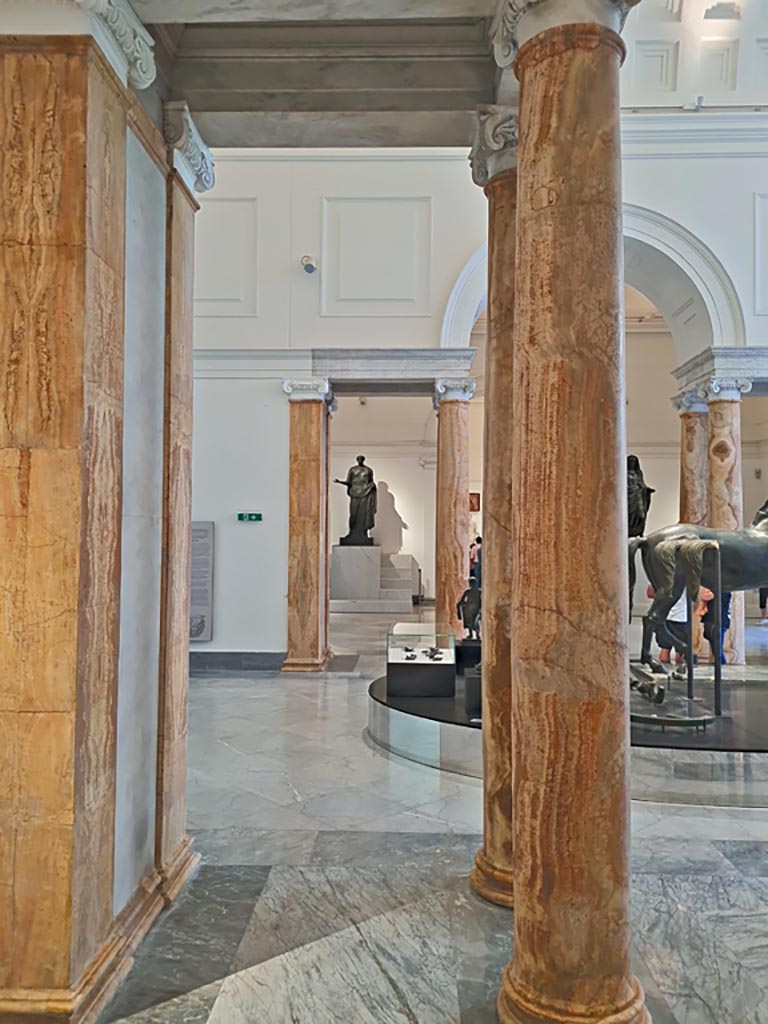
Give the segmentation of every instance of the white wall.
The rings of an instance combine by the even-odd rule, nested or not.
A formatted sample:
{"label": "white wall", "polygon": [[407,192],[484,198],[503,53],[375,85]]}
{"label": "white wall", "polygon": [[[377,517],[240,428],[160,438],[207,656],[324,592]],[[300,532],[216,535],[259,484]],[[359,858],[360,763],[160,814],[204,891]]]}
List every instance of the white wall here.
{"label": "white wall", "polygon": [[120,633],[117,706],[114,911],[118,915],[154,864],[155,796],[156,786],[163,468],[164,339],[165,318],[165,232],[166,180],[130,130],[127,137],[125,334],[123,460],[123,499]]}
{"label": "white wall", "polygon": [[[226,151],[217,153],[217,186],[202,198],[197,235],[195,344],[197,350],[193,505],[196,519],[213,519],[217,524],[214,639],[210,649],[279,651],[285,648],[285,592],[287,569],[288,410],[278,379],[297,375],[296,366],[312,347],[437,347],[447,300],[455,279],[486,236],[486,200],[469,178],[465,151],[336,151]],[[666,128],[641,130],[627,113],[622,124],[633,140],[625,146],[624,197],[627,203],[665,214],[710,247],[731,279],[743,309],[748,344],[768,344],[768,206],[755,198],[768,192],[768,149],[760,133],[745,142],[725,124],[725,115],[691,115],[680,138]],[[650,485],[657,487],[649,527],[676,521],[678,420],[668,400],[676,388],[669,371],[692,354],[696,333],[677,332],[691,343],[678,349],[667,332],[628,336],[628,446],[641,457]],[[408,527],[403,545],[421,562],[427,582],[433,574],[434,527],[422,510],[425,476],[418,457],[434,458],[434,435],[423,429],[429,409],[420,425],[406,425],[394,416],[371,437],[379,451],[360,442],[379,478],[391,482]],[[216,380],[204,376],[203,350],[268,349],[275,376],[270,383],[246,375]],[[482,490],[482,398],[470,405],[470,490]],[[237,527],[232,518],[238,506],[270,504],[263,526]],[[332,443],[345,449],[339,472],[345,472],[359,437],[339,438],[342,409],[331,424]],[[343,490],[332,491],[332,537],[346,533]],[[273,572],[271,589],[263,597],[255,591],[266,564]],[[318,258],[320,271],[308,276],[300,267],[303,254]],[[680,323],[692,314],[681,294]]]}
{"label": "white wall", "polygon": [[[193,519],[215,522],[213,638],[209,643],[193,643],[192,650],[284,652],[286,648],[289,456],[289,403],[278,379],[199,378],[195,380],[193,451]],[[236,511],[262,511],[262,523],[237,523]]]}
{"label": "white wall", "polygon": [[[438,345],[443,313],[451,288],[468,257],[485,239],[486,199],[471,181],[464,149],[412,151],[278,151],[217,151],[216,155],[217,185],[202,198],[197,224],[196,263],[195,344],[197,348],[430,347]],[[319,272],[307,275],[299,262],[305,254],[319,261]]]}

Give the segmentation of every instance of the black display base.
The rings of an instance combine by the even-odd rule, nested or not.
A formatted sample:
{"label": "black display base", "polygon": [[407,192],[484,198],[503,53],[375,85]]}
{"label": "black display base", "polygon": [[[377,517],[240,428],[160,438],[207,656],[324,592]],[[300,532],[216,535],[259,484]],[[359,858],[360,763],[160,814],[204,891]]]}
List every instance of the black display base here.
{"label": "black display base", "polygon": [[454,663],[446,664],[415,665],[399,663],[390,663],[387,667],[387,697],[454,697],[456,688],[456,667]]}
{"label": "black display base", "polygon": [[467,716],[471,719],[479,719],[482,714],[482,696],[481,673],[480,667],[476,665],[465,672],[465,709]]}
{"label": "black display base", "polygon": [[480,663],[481,659],[481,642],[478,640],[466,638],[459,641],[456,645],[456,660],[457,672],[461,674],[466,674],[467,670],[472,668]]}
{"label": "black display base", "polygon": [[358,534],[351,534],[340,538],[339,542],[340,546],[374,546],[374,539],[366,535],[368,534],[356,533]]}
{"label": "black display base", "polygon": [[630,717],[633,724],[658,727],[663,731],[667,729],[692,729],[699,732],[718,722],[718,718],[711,709],[698,700],[693,700],[673,694],[667,694],[663,704],[657,705],[645,699],[636,691],[632,689],[630,700]]}

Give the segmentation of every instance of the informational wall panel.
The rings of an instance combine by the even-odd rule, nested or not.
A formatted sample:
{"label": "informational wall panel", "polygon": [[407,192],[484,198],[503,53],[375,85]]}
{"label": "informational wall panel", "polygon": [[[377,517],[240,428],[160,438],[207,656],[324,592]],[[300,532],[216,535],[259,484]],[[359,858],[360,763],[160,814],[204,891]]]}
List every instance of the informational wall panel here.
{"label": "informational wall panel", "polygon": [[212,640],[213,608],[214,526],[214,522],[193,522],[191,537],[191,595],[190,618],[190,642],[207,642]]}

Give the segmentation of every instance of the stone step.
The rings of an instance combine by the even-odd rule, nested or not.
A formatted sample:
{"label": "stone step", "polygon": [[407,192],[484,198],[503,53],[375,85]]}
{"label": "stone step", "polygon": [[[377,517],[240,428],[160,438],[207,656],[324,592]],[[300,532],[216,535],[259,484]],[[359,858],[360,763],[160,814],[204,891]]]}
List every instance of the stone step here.
{"label": "stone step", "polygon": [[410,597],[406,602],[402,599],[372,600],[359,599],[355,600],[330,600],[328,610],[332,613],[370,613],[393,614],[408,613],[414,611]]}
{"label": "stone step", "polygon": [[396,578],[391,579],[382,577],[380,581],[380,589],[393,589],[410,591],[411,585],[411,581],[408,579]]}
{"label": "stone step", "polygon": [[411,599],[410,588],[402,589],[386,588],[382,586],[379,592],[379,600],[397,600],[399,601],[406,600],[410,603]]}

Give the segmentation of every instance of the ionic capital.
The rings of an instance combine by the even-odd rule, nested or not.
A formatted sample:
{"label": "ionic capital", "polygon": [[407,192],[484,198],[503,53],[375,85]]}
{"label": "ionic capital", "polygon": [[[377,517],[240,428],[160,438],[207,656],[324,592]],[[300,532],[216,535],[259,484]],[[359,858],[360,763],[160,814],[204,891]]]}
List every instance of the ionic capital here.
{"label": "ionic capital", "polygon": [[78,6],[94,15],[102,32],[94,32],[94,37],[110,59],[114,61],[113,54],[118,54],[127,66],[127,78],[133,87],[140,90],[148,87],[156,78],[156,65],[153,52],[154,40],[133,10],[128,0],[74,0]]}
{"label": "ionic capital", "polygon": [[747,394],[752,388],[752,381],[744,378],[713,377],[698,389],[699,396],[708,402],[721,401],[740,401],[742,395]]}
{"label": "ionic capital", "polygon": [[444,378],[436,380],[433,400],[434,408],[439,409],[440,402],[449,401],[469,401],[473,398],[476,388],[476,381],[472,378]]}
{"label": "ionic capital", "polygon": [[680,414],[690,413],[707,414],[707,400],[700,394],[699,390],[694,388],[683,392],[671,399],[673,405]]}
{"label": "ionic capital", "polygon": [[594,24],[601,25],[618,33],[622,32],[629,10],[640,0],[498,0],[497,9],[491,29],[491,39],[497,64],[504,69],[511,65],[520,47],[534,36],[548,29],[567,24]]}
{"label": "ionic capital", "polygon": [[335,407],[335,401],[330,382],[327,378],[316,378],[304,380],[284,379],[282,383],[282,389],[292,402],[307,401],[322,401],[329,405],[331,412]]}
{"label": "ionic capital", "polygon": [[489,180],[502,171],[516,167],[517,163],[518,123],[518,111],[513,108],[495,105],[484,105],[477,108],[474,141],[469,157],[473,180],[479,186],[484,186]]}
{"label": "ionic capital", "polygon": [[214,163],[210,151],[203,141],[195,125],[186,101],[173,101],[164,103],[163,132],[166,143],[173,152],[174,165],[191,191],[203,192],[212,188],[215,183]]}

